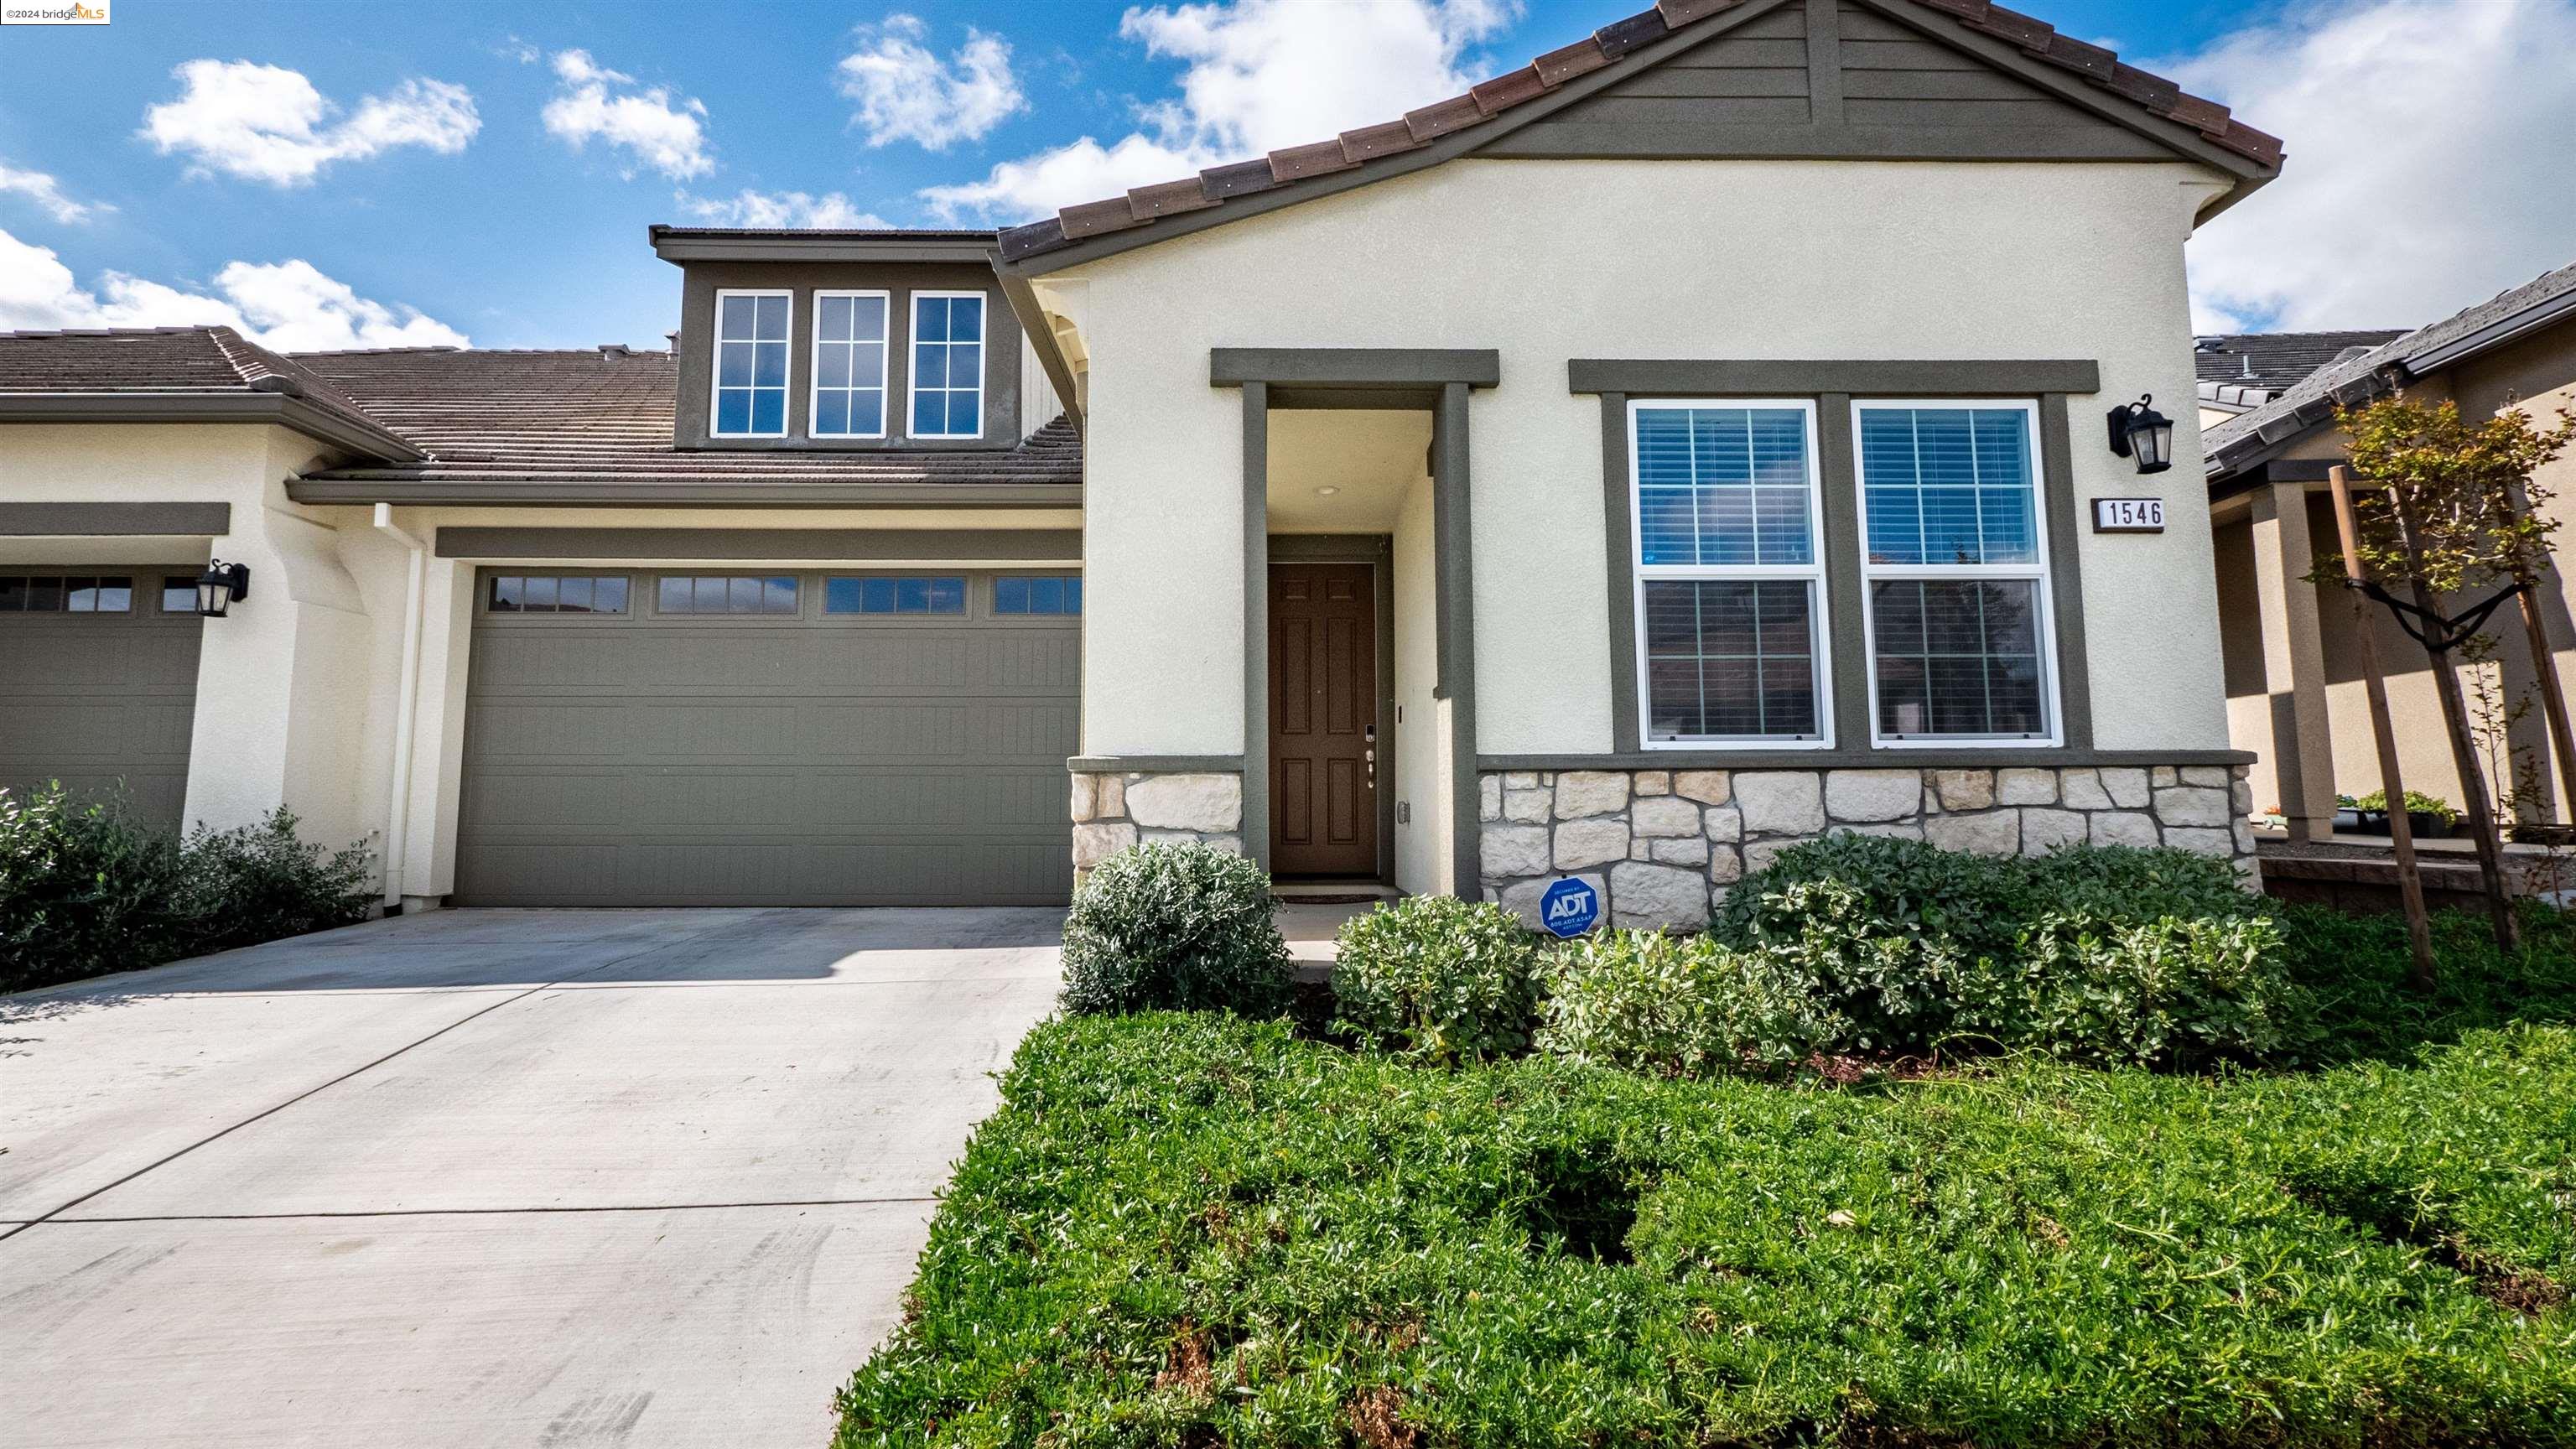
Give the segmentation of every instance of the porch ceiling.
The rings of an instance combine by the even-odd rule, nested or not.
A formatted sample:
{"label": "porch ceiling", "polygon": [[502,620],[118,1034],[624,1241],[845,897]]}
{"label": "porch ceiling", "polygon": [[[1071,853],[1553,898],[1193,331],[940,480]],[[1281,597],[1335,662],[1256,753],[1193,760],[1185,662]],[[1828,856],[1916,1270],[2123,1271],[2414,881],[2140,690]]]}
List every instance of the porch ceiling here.
{"label": "porch ceiling", "polygon": [[[1388,532],[1393,526],[1408,489],[1428,477],[1428,452],[1432,439],[1432,414],[1426,410],[1272,410],[1269,422],[1268,511],[1273,532]],[[1317,493],[1323,487],[1336,490],[1329,496]]]}

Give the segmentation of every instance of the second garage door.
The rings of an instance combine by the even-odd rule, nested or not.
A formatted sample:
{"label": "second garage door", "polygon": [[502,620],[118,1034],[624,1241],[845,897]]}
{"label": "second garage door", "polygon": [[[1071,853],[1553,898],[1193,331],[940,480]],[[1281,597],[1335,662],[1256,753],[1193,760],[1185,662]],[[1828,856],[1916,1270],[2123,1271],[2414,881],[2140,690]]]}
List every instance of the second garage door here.
{"label": "second garage door", "polygon": [[1063,904],[1071,889],[1067,760],[1076,750],[1080,666],[1080,580],[1070,575],[1015,573],[545,572],[486,570],[478,580],[456,882],[460,903],[492,905],[740,905]]}

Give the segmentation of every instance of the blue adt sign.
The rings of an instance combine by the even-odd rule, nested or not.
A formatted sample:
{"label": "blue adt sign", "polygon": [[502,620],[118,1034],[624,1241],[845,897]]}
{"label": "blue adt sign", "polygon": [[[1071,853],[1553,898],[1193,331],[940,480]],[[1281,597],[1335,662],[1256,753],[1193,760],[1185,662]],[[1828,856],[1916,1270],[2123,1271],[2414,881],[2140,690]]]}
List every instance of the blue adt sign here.
{"label": "blue adt sign", "polygon": [[1546,929],[1562,939],[1583,934],[1596,923],[1600,912],[1600,899],[1597,891],[1587,882],[1573,878],[1561,878],[1551,883],[1541,897],[1541,919]]}

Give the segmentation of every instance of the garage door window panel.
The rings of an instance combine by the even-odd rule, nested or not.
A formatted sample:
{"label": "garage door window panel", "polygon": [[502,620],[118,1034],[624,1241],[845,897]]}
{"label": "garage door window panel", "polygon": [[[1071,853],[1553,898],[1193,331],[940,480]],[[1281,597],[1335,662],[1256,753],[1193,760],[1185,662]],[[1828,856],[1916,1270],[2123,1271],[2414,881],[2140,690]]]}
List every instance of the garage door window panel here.
{"label": "garage door window panel", "polygon": [[1079,576],[1002,576],[995,580],[995,613],[1004,616],[1079,616],[1082,611],[1082,582]]}
{"label": "garage door window panel", "polygon": [[824,609],[827,614],[895,617],[964,616],[967,612],[966,579],[956,575],[928,576],[875,575],[834,577],[826,581]]}
{"label": "garage door window panel", "polygon": [[664,575],[657,581],[657,613],[668,616],[742,617],[794,617],[800,612],[798,579],[791,575]]}
{"label": "garage door window panel", "polygon": [[490,578],[487,605],[489,612],[591,616],[622,616],[628,611],[629,583],[625,576],[564,575],[501,575]]}
{"label": "garage door window panel", "polygon": [[0,576],[0,613],[124,614],[132,610],[132,576],[89,575]]}

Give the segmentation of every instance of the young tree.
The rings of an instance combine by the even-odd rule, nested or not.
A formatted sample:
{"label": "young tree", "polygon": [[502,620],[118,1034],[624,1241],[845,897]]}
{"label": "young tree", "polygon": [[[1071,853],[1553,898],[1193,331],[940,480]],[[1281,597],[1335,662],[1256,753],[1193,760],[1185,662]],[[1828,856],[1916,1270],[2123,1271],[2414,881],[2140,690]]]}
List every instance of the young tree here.
{"label": "young tree", "polygon": [[2468,422],[2451,401],[2421,404],[2400,395],[2339,412],[2352,468],[2375,488],[2355,501],[2358,529],[2353,552],[2384,587],[2371,590],[2427,650],[2477,850],[2498,945],[2515,950],[2519,933],[2503,879],[2495,796],[2482,769],[2455,662],[2491,613],[2509,598],[2522,598],[2526,633],[2563,776],[2576,783],[2576,742],[2570,741],[2566,706],[2532,588],[2547,575],[2555,522],[2539,511],[2548,498],[2532,476],[2576,435],[2576,420],[2561,410],[2561,426],[2542,432],[2521,409],[2509,409],[2481,422]]}

